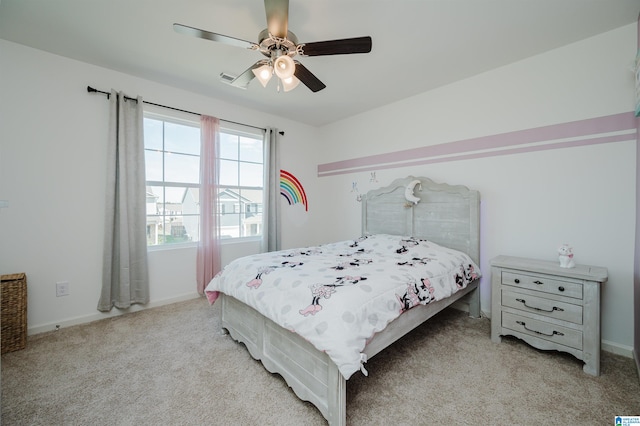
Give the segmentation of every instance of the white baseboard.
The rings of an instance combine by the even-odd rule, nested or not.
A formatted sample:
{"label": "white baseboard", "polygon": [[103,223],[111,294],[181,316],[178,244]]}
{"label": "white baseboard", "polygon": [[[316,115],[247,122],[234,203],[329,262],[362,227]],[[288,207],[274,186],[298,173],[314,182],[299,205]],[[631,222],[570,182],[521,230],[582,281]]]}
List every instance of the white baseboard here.
{"label": "white baseboard", "polygon": [[152,301],[145,305],[136,304],[125,310],[115,308],[107,313],[98,312],[94,314],[72,318],[50,323],[28,327],[27,334],[28,336],[51,331],[58,329],[87,323],[99,320],[118,316],[143,310],[201,297],[197,292],[189,293],[174,297],[160,300]]}
{"label": "white baseboard", "polygon": [[633,351],[633,347],[624,345],[609,341],[601,340],[601,351],[605,351],[619,355],[629,358],[634,358]]}

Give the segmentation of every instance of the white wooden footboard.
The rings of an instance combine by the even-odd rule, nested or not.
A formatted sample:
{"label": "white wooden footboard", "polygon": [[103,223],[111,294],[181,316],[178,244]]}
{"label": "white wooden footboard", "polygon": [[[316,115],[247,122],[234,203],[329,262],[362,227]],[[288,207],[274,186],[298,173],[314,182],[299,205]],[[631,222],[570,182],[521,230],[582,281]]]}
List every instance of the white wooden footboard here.
{"label": "white wooden footboard", "polygon": [[222,327],[227,330],[234,339],[245,344],[253,358],[260,360],[268,371],[280,374],[300,399],[310,402],[316,406],[331,425],[346,425],[346,381],[336,366],[324,352],[319,351],[298,335],[282,328],[250,307],[231,297],[220,294]]}
{"label": "white wooden footboard", "polygon": [[[234,339],[245,344],[252,357],[261,361],[269,372],[280,374],[301,400],[309,401],[316,406],[331,426],[346,426],[346,381],[330,358],[298,335],[282,328],[250,307],[229,296],[220,293],[222,327],[227,330]],[[470,316],[480,317],[479,294],[478,282],[474,281],[466,288],[456,293],[452,297],[424,306],[417,306],[402,315],[374,337],[365,348],[364,353],[370,358],[443,309],[468,294]]]}

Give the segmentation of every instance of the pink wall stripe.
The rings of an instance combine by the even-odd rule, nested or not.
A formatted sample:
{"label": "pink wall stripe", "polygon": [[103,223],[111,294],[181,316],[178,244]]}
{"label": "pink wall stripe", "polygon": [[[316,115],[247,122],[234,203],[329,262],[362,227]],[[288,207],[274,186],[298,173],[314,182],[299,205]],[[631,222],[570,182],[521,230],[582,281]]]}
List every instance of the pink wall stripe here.
{"label": "pink wall stripe", "polygon": [[[635,139],[635,132],[616,135],[596,136],[608,133],[625,132],[637,129],[633,112],[607,116],[512,132],[446,143],[346,160],[318,165],[318,176],[321,177],[365,171],[402,167],[457,160],[470,159],[554,149],[626,141]],[[575,139],[570,141],[554,141],[569,138]],[[491,150],[484,152],[476,151]]]}

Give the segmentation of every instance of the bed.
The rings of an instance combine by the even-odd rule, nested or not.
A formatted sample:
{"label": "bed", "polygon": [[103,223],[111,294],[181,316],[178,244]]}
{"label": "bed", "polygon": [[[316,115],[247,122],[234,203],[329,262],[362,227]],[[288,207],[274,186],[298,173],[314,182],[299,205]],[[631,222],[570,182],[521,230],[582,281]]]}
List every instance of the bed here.
{"label": "bed", "polygon": [[[464,186],[436,183],[427,178],[409,176],[394,181],[388,186],[370,191],[362,197],[362,227],[360,238],[322,246],[262,254],[233,261],[207,285],[205,292],[210,301],[221,304],[221,321],[223,330],[245,345],[253,358],[260,360],[268,371],[280,374],[299,398],[315,405],[330,425],[346,425],[346,382],[358,369],[367,374],[366,361],[445,308],[456,302],[462,310],[467,303],[470,316],[480,318],[479,276],[479,193]],[[348,292],[360,300],[363,293],[372,293],[371,301],[362,302],[369,310],[376,300],[384,312],[362,313],[347,302],[338,308],[340,301]],[[275,300],[293,298],[294,292],[308,293],[306,303],[275,305]],[[386,290],[378,292],[374,275],[394,284],[395,300]],[[329,346],[335,339],[337,347],[349,346],[346,355]],[[338,260],[330,264],[318,257],[327,254]],[[352,328],[356,331],[345,331],[349,345],[342,341],[342,328]],[[398,290],[400,281],[410,283],[404,293]],[[425,282],[423,267],[434,265]],[[318,271],[318,276],[303,268],[303,264]],[[234,273],[250,274],[245,278],[232,278]],[[459,273],[450,273],[457,263],[461,263]],[[389,256],[378,258],[379,252]]]}

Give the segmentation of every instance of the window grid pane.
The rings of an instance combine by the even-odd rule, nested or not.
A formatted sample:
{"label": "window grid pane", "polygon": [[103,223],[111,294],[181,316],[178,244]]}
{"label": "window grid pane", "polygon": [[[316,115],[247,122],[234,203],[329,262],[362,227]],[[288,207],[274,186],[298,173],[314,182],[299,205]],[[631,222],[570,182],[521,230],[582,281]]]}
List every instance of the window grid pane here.
{"label": "window grid pane", "polygon": [[220,158],[224,159],[237,160],[239,155],[238,138],[236,135],[226,134],[222,133],[220,137]]}
{"label": "window grid pane", "polygon": [[262,164],[264,156],[263,151],[263,145],[262,141],[253,138],[243,137],[239,137],[239,158],[241,161],[258,163]]}

